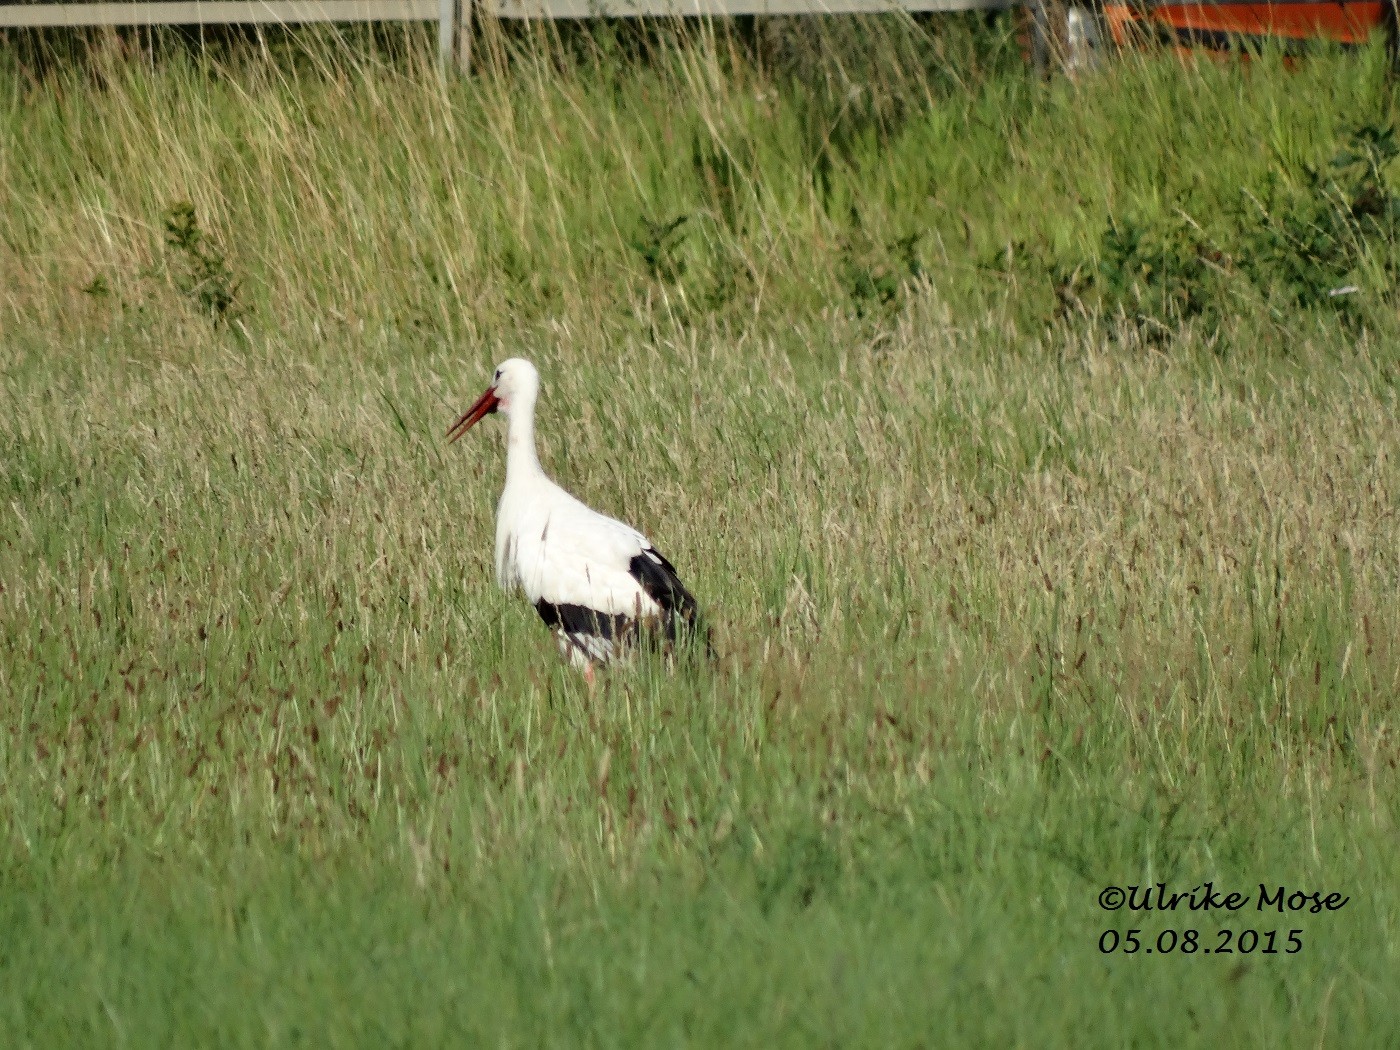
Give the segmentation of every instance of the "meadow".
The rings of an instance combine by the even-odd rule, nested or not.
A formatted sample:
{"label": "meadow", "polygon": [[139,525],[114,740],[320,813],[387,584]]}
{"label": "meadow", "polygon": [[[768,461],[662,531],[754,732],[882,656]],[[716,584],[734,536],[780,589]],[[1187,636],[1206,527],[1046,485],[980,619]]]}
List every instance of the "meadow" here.
{"label": "meadow", "polygon": [[[5,1045],[1380,1046],[1400,1040],[1400,779],[1400,464],[1396,93],[1383,48],[1191,65],[1148,51],[1120,56],[1077,82],[1025,71],[1005,23],[954,18],[487,34],[471,79],[439,77],[426,33],[189,40],[107,35],[60,54],[0,45],[0,1035]],[[449,448],[442,434],[503,359],[519,354],[542,369],[541,461],[566,488],[647,531],[707,609],[720,655],[712,666],[672,668],[648,658],[585,686],[523,600],[496,591],[490,556],[505,455],[492,420]],[[1162,886],[1247,896],[1241,910],[1105,910],[1104,888]],[[1320,910],[1265,904],[1279,888],[1346,901]]]}

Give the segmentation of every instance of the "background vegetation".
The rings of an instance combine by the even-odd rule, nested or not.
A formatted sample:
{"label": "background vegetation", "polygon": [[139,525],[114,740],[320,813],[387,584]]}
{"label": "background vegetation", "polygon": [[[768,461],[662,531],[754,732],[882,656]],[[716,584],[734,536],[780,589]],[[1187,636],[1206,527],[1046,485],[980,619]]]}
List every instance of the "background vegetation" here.
{"label": "background vegetation", "polygon": [[[111,35],[59,48],[29,38],[0,52],[0,956],[0,1028],[11,1045],[531,1044],[1384,1045],[1400,1029],[1396,696],[1400,686],[1394,94],[1382,50],[1190,65],[1149,52],[1121,56],[1078,82],[1032,79],[1001,22],[876,20],[492,33],[472,79],[440,79],[425,35],[185,40]],[[568,488],[646,529],[711,611],[723,656],[712,669],[672,674],[650,663],[607,676],[596,694],[559,662],[532,611],[491,584],[491,531],[504,460],[490,426],[448,450],[440,435],[503,358],[519,353],[542,366],[542,458]],[[1259,883],[1347,895],[1336,913],[1104,913],[1095,902],[1104,885],[1206,883],[1257,896]],[[1102,955],[1100,934],[1131,929],[1301,931],[1294,955]]]}

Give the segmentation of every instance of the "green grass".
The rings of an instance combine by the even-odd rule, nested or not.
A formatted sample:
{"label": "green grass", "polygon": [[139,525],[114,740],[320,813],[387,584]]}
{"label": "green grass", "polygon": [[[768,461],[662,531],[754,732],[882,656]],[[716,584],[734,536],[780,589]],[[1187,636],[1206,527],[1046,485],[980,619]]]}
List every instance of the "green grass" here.
{"label": "green grass", "polygon": [[[627,36],[489,41],[480,78],[441,82],[416,36],[399,51],[318,46],[268,59],[238,48],[203,62],[171,46],[153,64],[100,46],[42,72],[0,57],[0,781],[0,1030],[7,1045],[1388,1045],[1400,1037],[1396,698],[1400,691],[1400,451],[1393,291],[1371,284],[1348,314],[1285,302],[1225,275],[1215,316],[1149,324],[1103,297],[1056,310],[1065,267],[1097,267],[1111,220],[1227,222],[1244,190],[1313,172],[1396,109],[1381,52],[1197,68],[1135,54],[1081,83],[1030,81],[997,41],[958,22],[906,27],[856,22],[859,92],[802,32],[761,47],[724,34],[659,36],[643,60]],[[542,367],[541,458],[567,488],[642,527],[678,566],[715,623],[719,662],[675,673],[646,661],[587,690],[525,604],[491,582],[493,515],[505,459],[492,423],[448,449],[441,434],[502,358],[519,353]],[[1347,895],[1334,913],[1106,913],[1095,902],[1105,885],[1207,882],[1257,898],[1260,884]],[[1104,930],[1166,930],[1301,931],[1298,954],[1101,954]],[[1358,264],[1381,276],[1394,245],[1369,226]]]}

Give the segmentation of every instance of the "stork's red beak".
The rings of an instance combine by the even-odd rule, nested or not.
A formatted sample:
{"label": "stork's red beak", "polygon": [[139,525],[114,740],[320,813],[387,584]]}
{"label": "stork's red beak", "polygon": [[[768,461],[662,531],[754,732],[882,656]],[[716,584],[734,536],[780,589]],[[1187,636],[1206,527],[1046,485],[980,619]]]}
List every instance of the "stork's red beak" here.
{"label": "stork's red beak", "polygon": [[449,444],[454,442],[485,416],[496,411],[499,401],[494,386],[487,389],[469,409],[459,418],[447,432]]}

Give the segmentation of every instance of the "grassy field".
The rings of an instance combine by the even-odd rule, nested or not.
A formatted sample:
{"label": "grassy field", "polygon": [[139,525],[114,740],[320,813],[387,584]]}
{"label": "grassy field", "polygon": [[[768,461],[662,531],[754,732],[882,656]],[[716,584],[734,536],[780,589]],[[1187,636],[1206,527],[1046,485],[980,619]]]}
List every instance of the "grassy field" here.
{"label": "grassy field", "polygon": [[[0,47],[0,1040],[8,1045],[1380,1046],[1400,1041],[1400,779],[1400,466],[1395,97],[1382,51],[1189,67],[1151,55],[1128,56],[1081,82],[1031,80],[996,29],[955,20],[720,31],[488,40],[479,77],[442,82],[422,40],[142,50],[111,39],[47,65]],[[542,368],[541,458],[562,484],[649,532],[709,610],[721,656],[714,667],[673,672],[646,661],[587,690],[524,602],[494,589],[490,546],[505,457],[493,422],[448,449],[442,431],[512,354]],[[1204,885],[1250,898],[1241,911],[1105,911],[1105,887]],[[1261,886],[1347,898],[1338,910],[1260,909]],[[1154,954],[1100,951],[1135,928]],[[1246,931],[1276,931],[1276,952],[1244,951]]]}

